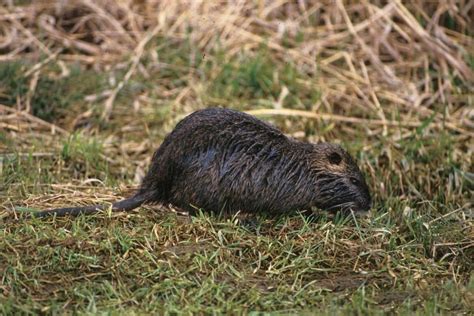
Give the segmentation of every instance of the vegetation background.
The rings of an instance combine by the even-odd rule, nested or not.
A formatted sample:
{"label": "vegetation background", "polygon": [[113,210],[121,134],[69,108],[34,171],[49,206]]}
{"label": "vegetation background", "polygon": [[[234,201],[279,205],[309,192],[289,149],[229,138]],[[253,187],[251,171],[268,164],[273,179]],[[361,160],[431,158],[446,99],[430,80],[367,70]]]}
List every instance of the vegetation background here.
{"label": "vegetation background", "polygon": [[[374,314],[385,312],[430,314],[451,312],[470,314],[474,308],[473,140],[474,132],[473,83],[474,59],[473,30],[474,0],[404,1],[317,1],[301,0],[259,1],[91,0],[23,1],[5,0],[0,7],[0,314],[68,313],[237,312],[263,311]],[[375,198],[370,218],[329,218],[323,213],[310,219],[297,213],[277,218],[262,214],[249,226],[236,219],[203,214],[192,218],[174,213],[168,206],[145,206],[133,212],[74,218],[29,219],[21,212],[61,206],[112,202],[131,193],[143,175],[155,149],[180,118],[194,110],[216,106],[248,111],[274,124],[293,137],[311,142],[328,141],[340,143],[357,158]]]}

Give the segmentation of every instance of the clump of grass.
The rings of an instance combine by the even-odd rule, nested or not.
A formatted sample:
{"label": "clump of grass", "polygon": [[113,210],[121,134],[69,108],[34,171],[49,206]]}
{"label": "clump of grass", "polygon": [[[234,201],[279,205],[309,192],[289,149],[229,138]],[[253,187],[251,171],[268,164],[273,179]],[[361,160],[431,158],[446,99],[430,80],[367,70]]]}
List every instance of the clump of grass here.
{"label": "clump of grass", "polygon": [[15,141],[8,136],[5,143],[11,143],[6,149],[12,152],[1,157],[0,174],[2,193],[13,196],[19,194],[24,198],[30,194],[50,193],[55,191],[49,186],[53,183],[59,183],[73,179],[83,179],[115,185],[117,180],[127,178],[119,172],[109,172],[109,160],[104,154],[101,139],[95,137],[73,134],[63,140],[61,147],[57,144],[48,148],[44,148],[44,140],[32,140],[30,147],[38,149],[24,152],[16,146]]}
{"label": "clump of grass", "polygon": [[[263,46],[252,56],[244,53],[237,55],[230,60],[225,60],[222,54],[217,53],[215,62],[208,62],[213,79],[209,86],[209,96],[212,102],[213,98],[219,100],[230,98],[237,100],[248,100],[247,102],[252,103],[261,102],[261,100],[268,100],[261,105],[269,106],[278,101],[283,89],[287,89],[287,97],[284,98],[279,106],[287,107],[308,109],[319,100],[320,92],[314,87],[308,88],[300,82],[305,80],[307,75],[301,72],[290,62],[281,64],[273,62],[267,47]],[[241,107],[245,109],[249,107],[248,104]],[[238,108],[240,104],[235,104]],[[274,101],[269,104],[268,101]]]}
{"label": "clump of grass", "polygon": [[23,64],[19,62],[8,63],[3,61],[0,65],[0,83],[2,88],[0,88],[0,102],[7,105],[12,105],[16,104],[18,98],[25,96],[28,90],[28,83],[26,78],[22,75],[23,71]]}
{"label": "clump of grass", "polygon": [[108,162],[104,159],[102,146],[96,138],[87,138],[79,134],[73,134],[68,140],[64,142],[61,152],[61,157],[66,165],[66,168],[70,168],[75,178],[100,178],[105,180],[106,176],[108,173]]}
{"label": "clump of grass", "polygon": [[[100,91],[101,86],[103,86],[103,78],[95,72],[82,70],[76,66],[72,66],[68,75],[64,78],[58,77],[57,79],[47,75],[40,75],[33,92],[30,100],[31,108],[31,113],[35,116],[50,122],[56,121],[60,118],[65,116],[69,108],[79,102],[83,102],[85,96]],[[30,88],[30,79],[24,75],[27,69],[31,67],[30,63],[18,62],[8,63],[4,62],[0,64],[0,84],[3,86],[0,94],[0,103],[10,106],[24,103]]]}

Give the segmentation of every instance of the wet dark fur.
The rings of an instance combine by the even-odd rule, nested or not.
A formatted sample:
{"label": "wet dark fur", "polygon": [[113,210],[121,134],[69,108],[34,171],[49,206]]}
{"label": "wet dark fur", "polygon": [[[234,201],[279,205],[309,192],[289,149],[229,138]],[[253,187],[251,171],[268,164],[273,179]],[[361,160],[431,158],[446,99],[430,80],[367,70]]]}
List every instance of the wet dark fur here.
{"label": "wet dark fur", "polygon": [[[200,208],[210,211],[235,212],[239,211],[252,212],[264,211],[271,212],[284,212],[308,209],[314,206],[326,210],[345,210],[364,211],[370,208],[371,200],[367,185],[357,166],[349,154],[338,145],[326,143],[313,144],[301,142],[287,137],[274,127],[247,114],[227,109],[205,109],[191,114],[181,121],[177,125],[154,154],[150,168],[136,194],[130,198],[113,204],[112,210],[130,210],[144,203],[169,203],[179,208],[190,211]],[[104,205],[49,210],[37,213],[36,216],[58,215],[90,213],[105,209]]]}

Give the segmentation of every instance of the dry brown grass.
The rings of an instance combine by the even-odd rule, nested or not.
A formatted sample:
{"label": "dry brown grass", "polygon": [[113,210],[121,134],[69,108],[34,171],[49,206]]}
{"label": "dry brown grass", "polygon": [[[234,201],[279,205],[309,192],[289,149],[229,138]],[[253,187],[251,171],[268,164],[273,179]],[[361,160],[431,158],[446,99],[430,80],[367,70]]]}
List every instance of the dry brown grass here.
{"label": "dry brown grass", "polygon": [[[138,0],[8,1],[0,9],[0,61],[2,65],[23,63],[18,79],[23,88],[0,78],[0,144],[0,197],[3,210],[0,214],[0,252],[6,254],[0,258],[0,300],[8,311],[47,312],[68,309],[91,312],[106,310],[149,312],[180,310],[185,303],[187,312],[223,311],[328,309],[336,312],[341,305],[349,313],[375,312],[371,305],[390,310],[436,312],[447,310],[468,312],[472,308],[474,229],[473,196],[474,76],[473,1],[342,1],[157,1]],[[220,218],[197,217],[192,223],[163,213],[141,212],[85,219],[27,223],[10,218],[13,205],[38,208],[112,201],[138,183],[156,146],[179,118],[197,109],[217,105],[236,108],[269,119],[292,136],[308,140],[343,142],[357,156],[376,200],[373,219],[364,222],[340,224],[323,220],[307,223],[298,216],[281,220],[263,219],[255,233]],[[231,64],[231,73],[247,71],[248,55],[264,65],[254,71],[268,73],[268,79],[257,76],[257,92],[247,93],[249,83],[237,80],[237,92],[228,89],[223,69]],[[39,103],[60,103],[63,93],[69,105],[42,119],[35,114]],[[106,82],[81,89],[94,76]],[[285,78],[287,65],[298,74]],[[120,190],[109,189],[120,184]]]}
{"label": "dry brown grass", "polygon": [[[85,1],[43,1],[28,5],[8,5],[1,9],[2,60],[13,60],[26,57],[36,59],[47,55],[27,73],[31,78],[31,89],[34,90],[34,77],[46,63],[57,63],[61,68],[63,76],[69,72],[66,63],[74,61],[106,69],[129,56],[126,75],[108,92],[104,103],[103,118],[109,117],[117,93],[136,71],[147,72],[140,60],[146,57],[159,63],[154,53],[154,45],[146,46],[156,35],[172,39],[189,39],[203,55],[212,57],[216,46],[226,51],[226,59],[242,52],[253,52],[264,42],[268,46],[275,61],[282,62],[291,60],[299,70],[315,77],[314,81],[302,84],[315,85],[323,92],[320,101],[311,108],[312,113],[333,112],[355,118],[354,111],[365,117],[376,119],[375,125],[381,125],[384,134],[393,123],[394,108],[402,118],[401,123],[411,127],[434,114],[436,123],[472,137],[472,110],[468,105],[472,97],[460,94],[452,79],[457,77],[472,88],[473,72],[465,61],[473,49],[473,39],[466,34],[472,23],[472,2],[462,1],[455,5],[450,1],[429,2],[417,1],[410,2],[392,1],[384,5],[379,1],[329,1],[317,2],[303,1],[266,3],[262,1],[236,3],[217,1]],[[196,107],[186,94],[180,101],[189,104],[186,111]],[[447,18],[455,25],[455,30],[444,27]],[[20,109],[28,108],[28,96],[19,105]],[[299,31],[306,38],[299,43],[296,39]],[[426,21],[424,29],[418,22],[417,17]],[[200,91],[185,91],[187,95],[197,95]],[[442,109],[436,108],[437,104],[447,105]]]}

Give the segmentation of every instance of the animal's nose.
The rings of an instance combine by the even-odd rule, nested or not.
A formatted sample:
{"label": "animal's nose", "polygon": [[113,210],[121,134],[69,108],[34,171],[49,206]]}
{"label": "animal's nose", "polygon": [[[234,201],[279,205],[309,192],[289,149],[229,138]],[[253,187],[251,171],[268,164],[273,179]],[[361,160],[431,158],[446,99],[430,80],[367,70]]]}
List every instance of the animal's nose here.
{"label": "animal's nose", "polygon": [[369,198],[366,204],[366,209],[367,211],[371,209],[372,205],[372,200]]}
{"label": "animal's nose", "polygon": [[372,206],[372,200],[368,187],[366,187],[365,194],[365,204],[366,210],[369,210]]}
{"label": "animal's nose", "polygon": [[360,204],[361,207],[360,207],[362,211],[369,211],[371,209],[372,205],[372,201],[370,197],[368,198],[361,203]]}

